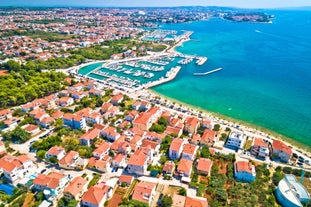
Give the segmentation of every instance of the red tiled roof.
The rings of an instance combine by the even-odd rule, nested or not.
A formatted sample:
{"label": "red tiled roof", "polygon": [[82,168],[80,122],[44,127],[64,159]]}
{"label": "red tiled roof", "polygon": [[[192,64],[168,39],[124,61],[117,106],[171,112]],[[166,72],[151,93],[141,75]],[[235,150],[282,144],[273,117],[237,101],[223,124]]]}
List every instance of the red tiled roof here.
{"label": "red tiled roof", "polygon": [[280,150],[290,155],[290,156],[292,155],[292,151],[290,147],[289,147],[283,142],[279,140],[274,140],[272,144],[273,151],[274,150]]}
{"label": "red tiled roof", "polygon": [[199,171],[204,172],[208,174],[209,174],[210,168],[211,170],[212,161],[209,159],[205,158],[201,158],[198,160],[197,169]]}

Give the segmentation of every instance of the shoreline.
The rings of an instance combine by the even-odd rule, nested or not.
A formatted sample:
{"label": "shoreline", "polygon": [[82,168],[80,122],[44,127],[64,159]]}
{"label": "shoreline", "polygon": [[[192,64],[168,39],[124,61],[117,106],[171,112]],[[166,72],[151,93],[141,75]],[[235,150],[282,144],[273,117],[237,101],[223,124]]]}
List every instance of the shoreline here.
{"label": "shoreline", "polygon": [[[310,158],[311,156],[311,147],[304,144],[291,138],[272,130],[246,121],[234,118],[220,113],[207,110],[195,105],[189,104],[173,98],[164,95],[156,92],[152,88],[160,84],[152,85],[152,86],[144,88],[155,96],[159,96],[172,102],[174,102],[184,106],[186,106],[190,109],[197,111],[201,111],[214,119],[219,119],[222,121],[237,124],[248,129],[250,131],[254,131],[260,137],[269,139],[273,140],[276,139],[284,141],[287,145],[294,147],[298,152],[302,150],[306,152]],[[161,52],[156,55],[164,55],[165,53],[169,53],[173,54],[184,55],[176,50],[178,47],[182,46],[184,42],[190,41],[191,40],[190,36],[194,33],[192,31],[188,31],[181,37],[175,45],[168,49],[168,48]],[[93,64],[97,62],[105,62],[105,60],[100,61],[91,61],[78,66],[75,66],[71,69],[75,68],[78,75],[78,70],[90,64]],[[162,83],[163,84],[172,80],[176,77],[179,71],[169,80]],[[145,59],[153,55],[148,56],[144,56]],[[125,59],[121,61],[126,61],[129,59]],[[139,57],[142,58],[144,57]]]}
{"label": "shoreline", "polygon": [[301,150],[305,151],[310,157],[311,153],[311,147],[304,144],[291,138],[274,131],[261,126],[231,117],[215,112],[207,110],[191,104],[186,103],[176,99],[166,96],[155,91],[152,88],[146,89],[151,93],[156,96],[159,96],[172,102],[174,102],[200,112],[200,111],[214,118],[219,119],[240,125],[249,129],[252,129],[257,132],[262,133],[257,137],[262,137],[271,139],[272,140],[276,139],[277,140],[281,140],[285,142],[288,146],[291,146],[297,150]]}

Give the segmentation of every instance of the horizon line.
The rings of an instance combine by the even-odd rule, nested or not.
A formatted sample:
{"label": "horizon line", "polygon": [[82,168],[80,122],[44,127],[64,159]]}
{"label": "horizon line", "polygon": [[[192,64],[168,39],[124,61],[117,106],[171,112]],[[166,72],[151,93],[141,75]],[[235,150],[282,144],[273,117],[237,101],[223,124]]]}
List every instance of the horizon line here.
{"label": "horizon line", "polygon": [[278,9],[298,9],[307,8],[311,9],[311,6],[298,6],[290,7],[286,6],[282,7],[283,6],[277,7],[257,7],[259,8],[253,7],[243,7],[227,6],[223,6],[203,5],[188,5],[184,6],[180,5],[172,6],[126,6],[97,6],[77,5],[49,5],[51,6],[43,5],[35,5],[31,6],[25,5],[13,5],[1,6],[0,4],[0,8],[176,8],[195,7],[210,7],[223,8],[242,9],[251,9],[249,10],[256,9],[265,9],[269,10]]}

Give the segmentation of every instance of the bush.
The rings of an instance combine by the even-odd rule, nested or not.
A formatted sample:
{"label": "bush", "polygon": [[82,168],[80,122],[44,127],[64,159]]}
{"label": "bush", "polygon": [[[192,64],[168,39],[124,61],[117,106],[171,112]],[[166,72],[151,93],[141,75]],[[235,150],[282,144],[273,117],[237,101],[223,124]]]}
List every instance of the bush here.
{"label": "bush", "polygon": [[284,167],[283,169],[283,173],[287,174],[291,174],[292,172],[292,168],[288,167]]}
{"label": "bush", "polygon": [[185,188],[181,188],[178,192],[178,195],[186,196],[187,194],[187,192]]}

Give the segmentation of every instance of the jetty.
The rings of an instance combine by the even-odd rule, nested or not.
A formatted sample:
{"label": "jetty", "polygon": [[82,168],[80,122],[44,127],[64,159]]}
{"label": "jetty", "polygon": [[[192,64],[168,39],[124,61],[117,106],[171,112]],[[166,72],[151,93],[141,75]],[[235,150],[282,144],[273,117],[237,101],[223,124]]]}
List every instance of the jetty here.
{"label": "jetty", "polygon": [[192,75],[197,76],[202,76],[210,74],[218,71],[222,70],[222,68],[218,68],[211,71],[209,71],[202,73],[195,73]]}

